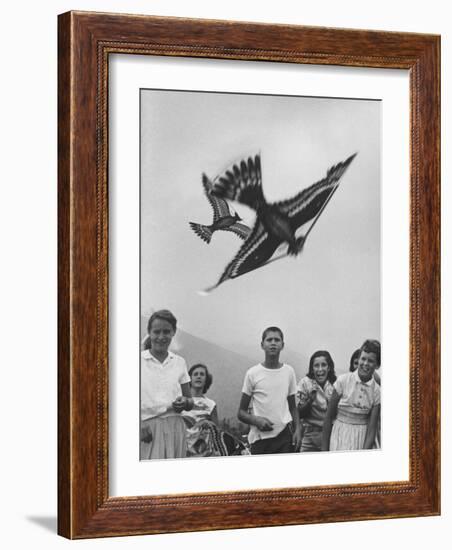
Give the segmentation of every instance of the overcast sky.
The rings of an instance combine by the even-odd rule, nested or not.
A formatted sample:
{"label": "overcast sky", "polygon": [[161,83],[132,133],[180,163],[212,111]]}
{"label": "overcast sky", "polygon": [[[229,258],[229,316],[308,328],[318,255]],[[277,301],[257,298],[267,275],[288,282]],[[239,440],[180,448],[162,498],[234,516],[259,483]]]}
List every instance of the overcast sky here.
{"label": "overcast sky", "polygon": [[[367,338],[380,338],[380,101],[147,90],[142,90],[141,97],[141,305],[143,315],[155,309],[168,308],[177,316],[181,328],[197,336],[241,353],[253,346],[259,349],[261,332],[267,325],[278,325],[284,330],[286,346],[308,357],[317,349],[329,349],[339,371],[346,370],[351,353]],[[341,184],[310,235],[301,256],[281,260],[225,283],[205,297],[197,292],[215,283],[242,243],[233,233],[215,232],[210,245],[204,242],[189,228],[189,221],[212,224],[212,210],[203,192],[201,177],[203,171],[212,179],[235,162],[259,152],[261,156],[264,195],[270,201],[286,199],[325,176],[328,168],[357,151],[357,156],[342,179]],[[233,204],[251,227],[254,220],[253,211]]]}

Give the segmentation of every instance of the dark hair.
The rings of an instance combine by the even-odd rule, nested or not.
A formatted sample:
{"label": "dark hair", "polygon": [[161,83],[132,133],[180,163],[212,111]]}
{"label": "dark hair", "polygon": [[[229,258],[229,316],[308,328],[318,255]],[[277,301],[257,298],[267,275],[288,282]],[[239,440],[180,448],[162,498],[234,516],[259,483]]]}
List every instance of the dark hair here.
{"label": "dark hair", "polygon": [[150,350],[151,348],[151,340],[149,334],[147,334],[142,341],[143,350]]}
{"label": "dark hair", "polygon": [[147,328],[147,332],[150,333],[152,327],[152,323],[157,319],[163,320],[168,322],[172,327],[175,332],[177,328],[177,321],[174,315],[168,310],[163,309],[155,312],[151,315],[148,321]]}
{"label": "dark hair", "polygon": [[[203,394],[204,392],[205,394],[212,384],[213,378],[206,365],[202,364],[195,364],[189,369],[188,373],[191,379],[193,373],[195,369],[200,368],[201,368],[205,369],[206,375],[206,379],[203,390]],[[191,386],[191,381],[190,384]]]}
{"label": "dark hair", "polygon": [[374,340],[368,339],[363,344],[360,349],[360,353],[364,351],[364,352],[369,353],[373,353],[376,355],[377,365],[380,366],[381,362],[381,346],[379,341],[378,340]]}
{"label": "dark hair", "polygon": [[284,340],[284,336],[282,331],[279,327],[273,326],[272,326],[265,329],[262,334],[262,342],[263,342],[269,332],[278,332],[280,335],[283,342]]}
{"label": "dark hair", "polygon": [[354,361],[359,358],[361,351],[361,349],[358,349],[354,351],[350,359],[350,365],[349,370],[350,372],[354,372],[354,370],[356,370],[354,366]]}
{"label": "dark hair", "polygon": [[315,379],[313,368],[314,360],[319,357],[325,357],[328,366],[328,370],[327,379],[332,383],[336,382],[337,377],[335,373],[334,364],[333,360],[329,352],[325,350],[319,350],[314,352],[311,357],[309,363],[309,370],[307,376],[312,379]]}

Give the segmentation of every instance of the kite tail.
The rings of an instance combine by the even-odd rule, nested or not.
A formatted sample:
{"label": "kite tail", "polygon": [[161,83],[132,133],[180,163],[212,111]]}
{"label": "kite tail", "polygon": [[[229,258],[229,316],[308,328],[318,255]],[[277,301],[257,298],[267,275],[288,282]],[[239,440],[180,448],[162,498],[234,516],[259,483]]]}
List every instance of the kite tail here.
{"label": "kite tail", "polygon": [[209,226],[204,225],[192,222],[188,222],[193,231],[204,241],[209,244],[213,233],[212,232]]}

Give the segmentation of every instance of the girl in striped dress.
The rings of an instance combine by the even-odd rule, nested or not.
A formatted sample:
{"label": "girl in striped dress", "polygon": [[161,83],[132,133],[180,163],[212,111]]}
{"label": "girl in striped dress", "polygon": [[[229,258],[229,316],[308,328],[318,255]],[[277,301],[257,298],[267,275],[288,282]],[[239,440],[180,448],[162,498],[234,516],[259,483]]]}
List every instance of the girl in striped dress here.
{"label": "girl in striped dress", "polygon": [[322,438],[322,450],[351,450],[370,449],[374,447],[375,440],[380,413],[380,387],[374,379],[374,373],[380,364],[380,343],[376,340],[366,340],[360,349],[359,363],[357,370],[339,376],[334,385],[333,393],[330,399],[324,423]]}

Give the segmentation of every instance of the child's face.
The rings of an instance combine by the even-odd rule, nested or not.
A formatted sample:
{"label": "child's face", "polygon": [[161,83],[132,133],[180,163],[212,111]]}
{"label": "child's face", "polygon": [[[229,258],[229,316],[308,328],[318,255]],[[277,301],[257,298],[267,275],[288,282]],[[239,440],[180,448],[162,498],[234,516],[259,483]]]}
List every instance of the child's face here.
{"label": "child's face", "polygon": [[206,374],[206,370],[202,367],[198,367],[192,371],[191,378],[191,386],[194,388],[203,390],[205,386],[207,376]]}
{"label": "child's face", "polygon": [[156,318],[152,323],[151,328],[149,334],[151,342],[151,350],[157,354],[162,354],[166,353],[173,337],[175,332],[172,326],[168,321],[161,319]]}
{"label": "child's face", "polygon": [[362,381],[366,382],[372,378],[375,370],[378,367],[376,354],[372,352],[361,351],[359,359],[358,370],[358,374]]}
{"label": "child's face", "polygon": [[274,356],[278,355],[283,348],[284,344],[283,340],[279,332],[275,331],[269,331],[266,335],[261,344],[262,348],[266,354],[270,356]]}
{"label": "child's face", "polygon": [[319,356],[314,359],[313,364],[313,373],[316,380],[319,384],[324,384],[326,380],[328,375],[329,367],[325,356]]}

